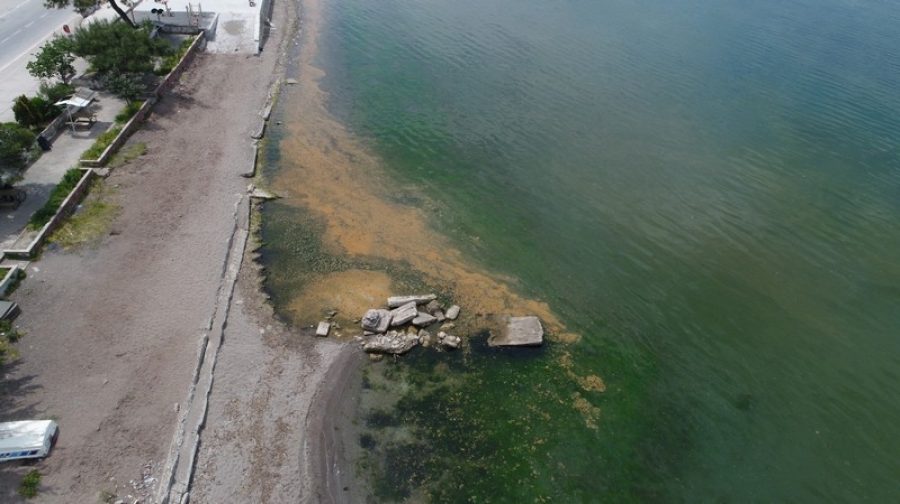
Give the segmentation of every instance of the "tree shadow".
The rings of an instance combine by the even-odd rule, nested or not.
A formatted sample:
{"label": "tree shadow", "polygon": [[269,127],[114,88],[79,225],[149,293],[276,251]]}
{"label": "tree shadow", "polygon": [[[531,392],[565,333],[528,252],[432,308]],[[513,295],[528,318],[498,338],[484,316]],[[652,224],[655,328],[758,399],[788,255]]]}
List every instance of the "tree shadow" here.
{"label": "tree shadow", "polygon": [[21,360],[15,360],[0,366],[0,394],[0,416],[5,421],[11,421],[32,419],[43,411],[38,409],[36,401],[24,399],[43,387],[33,382],[37,375],[26,375],[18,376],[16,371],[21,365]]}

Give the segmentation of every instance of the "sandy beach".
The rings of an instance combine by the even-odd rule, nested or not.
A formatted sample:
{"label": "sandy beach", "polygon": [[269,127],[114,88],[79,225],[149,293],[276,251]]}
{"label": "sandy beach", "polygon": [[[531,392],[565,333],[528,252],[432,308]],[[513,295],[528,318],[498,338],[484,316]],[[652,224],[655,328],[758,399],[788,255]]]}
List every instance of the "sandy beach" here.
{"label": "sandy beach", "polygon": [[[4,368],[0,411],[5,419],[52,417],[60,423],[61,435],[51,457],[33,464],[5,464],[0,471],[0,502],[20,502],[16,489],[24,473],[36,468],[44,475],[37,502],[157,501],[165,499],[167,475],[185,427],[185,416],[197,414],[205,421],[195,472],[191,502],[308,500],[314,479],[301,469],[297,454],[302,446],[316,454],[316,438],[305,439],[302,428],[330,364],[348,362],[340,344],[293,334],[274,321],[259,292],[257,270],[241,266],[248,219],[247,179],[238,176],[251,164],[250,138],[278,69],[278,57],[295,25],[294,5],[276,4],[274,18],[279,26],[261,56],[201,54],[155,109],[149,121],[129,142],[147,144],[147,155],[112,172],[106,183],[114,203],[122,207],[102,241],[73,250],[49,250],[28,268],[28,278],[12,297],[25,309],[18,323],[26,335],[19,344],[20,358]],[[198,366],[198,349],[219,338],[219,354],[208,411],[197,411],[203,390],[189,395]]]}

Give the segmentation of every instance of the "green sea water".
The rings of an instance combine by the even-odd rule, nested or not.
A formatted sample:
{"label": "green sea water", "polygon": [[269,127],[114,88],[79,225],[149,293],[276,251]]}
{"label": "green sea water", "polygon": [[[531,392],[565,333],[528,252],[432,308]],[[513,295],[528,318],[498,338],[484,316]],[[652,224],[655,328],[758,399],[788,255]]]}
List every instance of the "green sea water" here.
{"label": "green sea water", "polygon": [[[438,502],[900,502],[900,34],[900,4],[885,1],[505,0],[489,1],[335,0],[325,4],[325,26],[318,43],[330,110],[379,157],[389,176],[417,187],[442,210],[430,213],[433,227],[449,235],[472,263],[515,279],[521,293],[545,301],[582,341],[525,351],[491,351],[477,335],[466,353],[415,352],[401,361],[380,363],[367,368],[359,420],[365,454],[358,467],[372,476],[372,500],[430,500]],[[316,225],[288,206],[271,205],[263,224],[264,260],[271,269],[298,269],[298,250],[315,242]],[[602,375],[608,389],[603,393],[580,390],[557,366],[562,353],[571,352],[574,373]],[[295,284],[270,285],[277,303]]]}

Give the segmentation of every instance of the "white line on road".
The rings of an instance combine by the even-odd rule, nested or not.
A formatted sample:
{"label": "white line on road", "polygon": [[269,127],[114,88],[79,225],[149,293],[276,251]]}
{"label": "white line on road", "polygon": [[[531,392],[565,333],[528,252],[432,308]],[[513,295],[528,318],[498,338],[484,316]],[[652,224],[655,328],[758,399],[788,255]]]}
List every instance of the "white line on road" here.
{"label": "white line on road", "polygon": [[24,24],[24,28],[27,28],[34,24],[35,21],[33,20],[31,21],[25,25]]}
{"label": "white line on road", "polygon": [[20,7],[26,4],[31,2],[33,0],[25,0],[3,14],[0,18],[1,19],[8,16],[11,13]]}
{"label": "white line on road", "polygon": [[0,39],[0,44],[2,44],[9,40],[13,36],[9,36],[5,38],[1,40]]}
{"label": "white line on road", "polygon": [[45,11],[44,13],[39,16],[39,19],[42,19],[48,15],[49,13]]}

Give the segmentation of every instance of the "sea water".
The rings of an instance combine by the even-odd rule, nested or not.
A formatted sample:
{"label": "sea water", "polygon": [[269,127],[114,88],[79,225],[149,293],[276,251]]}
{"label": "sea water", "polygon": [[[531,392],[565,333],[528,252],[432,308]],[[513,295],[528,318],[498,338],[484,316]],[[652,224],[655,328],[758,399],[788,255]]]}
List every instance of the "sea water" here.
{"label": "sea water", "polygon": [[[332,0],[322,6],[316,60],[329,114],[379,167],[388,200],[417,209],[465,260],[527,298],[545,302],[568,331],[579,334],[577,343],[551,339],[544,348],[498,352],[473,331],[464,352],[415,351],[401,360],[366,365],[358,423],[363,456],[355,464],[375,500],[432,500],[437,502],[891,502],[900,499],[900,4],[880,0]],[[328,214],[302,197],[266,207],[262,232],[269,285],[281,313],[300,325],[296,296],[316,274],[350,269],[385,274],[410,287],[441,287],[403,260],[402,254],[373,259],[380,247],[342,254],[325,246]],[[284,173],[327,160],[285,146],[291,135],[311,136],[316,129],[287,131],[273,148]],[[310,115],[282,106],[283,121],[308,121]],[[280,173],[282,189],[304,183]],[[599,377],[603,386],[590,386],[585,377]]]}

